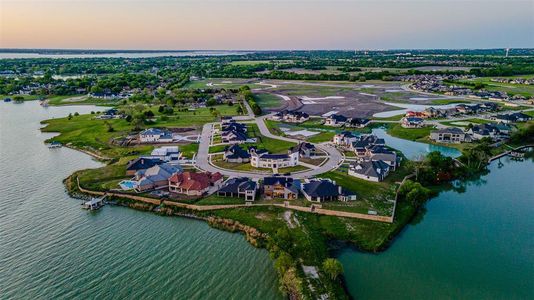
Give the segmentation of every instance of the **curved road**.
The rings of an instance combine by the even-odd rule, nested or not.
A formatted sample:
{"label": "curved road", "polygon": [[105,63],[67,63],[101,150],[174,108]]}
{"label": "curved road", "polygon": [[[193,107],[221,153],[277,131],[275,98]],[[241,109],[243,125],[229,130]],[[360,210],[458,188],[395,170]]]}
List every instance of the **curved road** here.
{"label": "curved road", "polygon": [[[218,172],[226,176],[235,177],[248,177],[258,179],[273,175],[271,174],[262,174],[250,172],[221,169],[209,163],[209,149],[214,123],[206,123],[203,127],[199,143],[200,143],[195,165],[200,169],[211,172]],[[329,158],[324,164],[313,169],[305,171],[292,173],[292,177],[297,178],[306,178],[316,176],[334,169],[338,167],[343,160],[343,155],[333,146],[326,144],[315,144],[316,148],[327,153]],[[268,129],[264,121],[271,115],[266,115],[254,119],[262,135],[271,138],[296,143],[300,142],[299,140],[290,138],[273,135]]]}

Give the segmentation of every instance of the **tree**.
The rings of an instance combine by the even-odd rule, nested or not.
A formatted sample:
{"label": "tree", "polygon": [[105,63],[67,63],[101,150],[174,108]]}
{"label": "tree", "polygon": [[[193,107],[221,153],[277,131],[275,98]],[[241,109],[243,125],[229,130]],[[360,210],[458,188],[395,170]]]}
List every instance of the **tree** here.
{"label": "tree", "polygon": [[73,118],[72,113],[69,113],[68,118],[68,120],[71,120]]}
{"label": "tree", "polygon": [[336,259],[332,258],[328,258],[324,260],[322,268],[324,273],[332,280],[338,279],[336,278],[343,273],[343,267],[341,263]]}
{"label": "tree", "polygon": [[283,251],[282,250],[275,262],[275,269],[280,273],[278,274],[283,274],[289,269],[294,266],[294,261],[292,257],[287,252]]}
{"label": "tree", "polygon": [[241,105],[239,105],[236,110],[236,113],[240,115],[243,114],[243,109]]}
{"label": "tree", "polygon": [[140,130],[144,124],[145,120],[145,118],[144,114],[140,113],[138,113],[134,115],[131,122],[134,127],[134,130]]}
{"label": "tree", "polygon": [[300,296],[302,288],[302,280],[297,276],[296,267],[291,267],[281,276],[280,281],[280,289],[284,294],[288,296],[289,299],[300,299]]}
{"label": "tree", "polygon": [[107,128],[107,132],[114,132],[114,129],[111,124],[107,121],[104,122]]}

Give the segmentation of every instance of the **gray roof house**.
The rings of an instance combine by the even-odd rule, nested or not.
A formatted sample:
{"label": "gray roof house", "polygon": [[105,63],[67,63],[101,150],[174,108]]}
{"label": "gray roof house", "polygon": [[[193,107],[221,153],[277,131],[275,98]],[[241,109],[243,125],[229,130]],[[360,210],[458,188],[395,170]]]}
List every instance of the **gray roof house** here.
{"label": "gray roof house", "polygon": [[389,173],[390,169],[390,165],[382,160],[364,160],[352,163],[349,168],[348,175],[352,176],[369,181],[379,182],[384,180]]}
{"label": "gray roof house", "polygon": [[135,190],[139,192],[155,189],[168,187],[168,180],[173,174],[177,173],[182,172],[182,168],[180,166],[163,163],[152,167],[145,170],[141,170],[137,171],[135,175],[135,179],[136,183]]}
{"label": "gray roof house", "polygon": [[347,201],[356,200],[356,195],[340,186],[335,184],[336,183],[332,181],[327,179],[313,179],[302,185],[301,190],[305,198],[310,201],[315,202],[321,202],[337,200],[343,201]]}

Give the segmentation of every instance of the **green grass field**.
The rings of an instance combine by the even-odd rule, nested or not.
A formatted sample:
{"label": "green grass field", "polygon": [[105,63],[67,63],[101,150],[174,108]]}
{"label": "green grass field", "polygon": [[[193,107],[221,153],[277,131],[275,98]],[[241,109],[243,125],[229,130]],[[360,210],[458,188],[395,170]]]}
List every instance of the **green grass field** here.
{"label": "green grass field", "polygon": [[404,128],[399,124],[387,124],[387,133],[395,137],[415,141],[423,139],[429,136],[431,131],[435,130],[433,126],[426,126],[422,128]]}
{"label": "green grass field", "polygon": [[483,88],[486,90],[493,91],[501,91],[506,92],[511,95],[519,94],[528,97],[534,96],[534,85],[514,84],[508,83],[504,83],[492,82],[490,78],[484,77],[476,78],[468,81],[470,82],[481,83],[487,85]]}
{"label": "green grass field", "polygon": [[279,97],[271,94],[263,93],[258,93],[253,95],[256,102],[262,109],[266,109],[275,108],[280,106],[283,100]]}

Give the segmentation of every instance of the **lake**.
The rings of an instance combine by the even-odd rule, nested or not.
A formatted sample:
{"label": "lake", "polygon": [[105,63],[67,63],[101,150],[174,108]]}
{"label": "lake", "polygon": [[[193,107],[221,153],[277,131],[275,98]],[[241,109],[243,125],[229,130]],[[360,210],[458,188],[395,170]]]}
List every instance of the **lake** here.
{"label": "lake", "polygon": [[204,222],[185,218],[160,216],[127,208],[107,206],[96,212],[81,210],[81,201],[68,197],[61,181],[76,170],[102,166],[88,156],[68,148],[48,149],[42,141],[53,135],[39,132],[40,120],[66,116],[73,112],[85,113],[102,109],[92,106],[49,107],[43,109],[36,100],[19,104],[0,102],[0,163],[3,175],[0,185],[0,299],[50,299],[61,298],[100,299],[104,298],[205,299],[281,299],[273,264],[266,250],[257,249],[248,244],[242,235],[212,229]]}
{"label": "lake", "polygon": [[461,156],[461,151],[455,148],[440,145],[436,145],[430,144],[411,141],[391,136],[387,133],[385,129],[381,128],[374,128],[372,131],[373,134],[385,140],[386,145],[402,152],[408,159],[412,160],[416,160],[434,151],[439,151],[442,155],[456,158]]}
{"label": "lake", "polygon": [[408,226],[385,252],[377,254],[362,253],[353,249],[343,249],[338,256],[344,267],[348,290],[360,299],[534,299],[534,289],[534,213],[534,161],[519,162],[504,158],[502,167],[496,161],[489,166],[491,173],[474,182],[469,183],[464,193],[448,190],[426,204],[426,211],[417,224]]}

